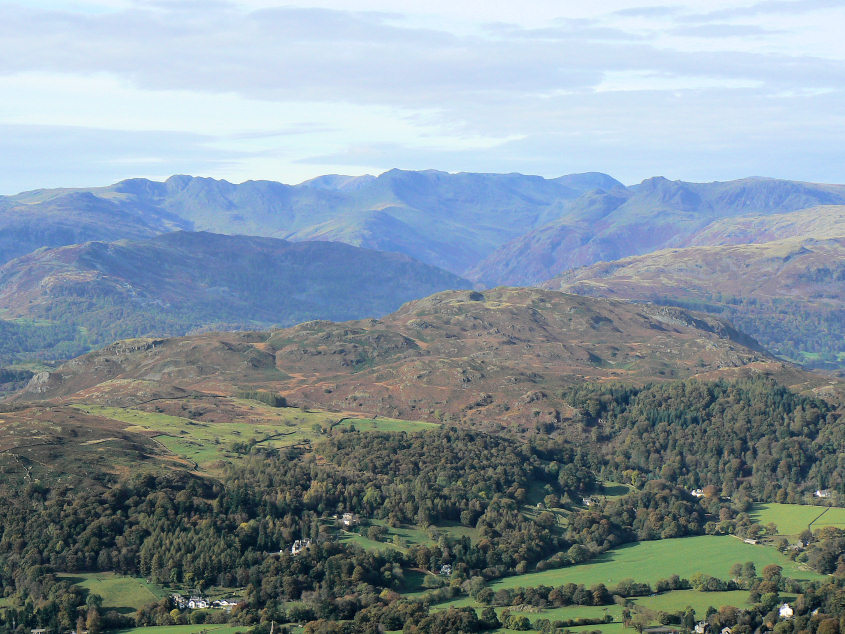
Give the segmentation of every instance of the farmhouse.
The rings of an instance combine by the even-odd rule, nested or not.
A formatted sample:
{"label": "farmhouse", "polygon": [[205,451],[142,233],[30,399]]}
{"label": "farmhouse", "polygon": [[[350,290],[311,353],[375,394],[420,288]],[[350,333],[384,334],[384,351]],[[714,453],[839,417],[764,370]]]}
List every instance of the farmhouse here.
{"label": "farmhouse", "polygon": [[790,619],[794,614],[793,609],[786,602],[780,606],[779,610],[779,614],[780,618],[785,619]]}
{"label": "farmhouse", "polygon": [[341,518],[341,523],[346,527],[348,527],[359,524],[359,519],[357,515],[353,513],[349,512],[344,512]]}
{"label": "farmhouse", "polygon": [[699,488],[690,491],[690,494],[695,497],[698,498],[704,497],[704,493],[703,489]]}
{"label": "farmhouse", "polygon": [[296,540],[291,547],[291,555],[297,555],[306,549],[310,548],[311,544],[311,539],[303,539],[301,540]]}
{"label": "farmhouse", "polygon": [[192,596],[188,602],[188,608],[193,609],[205,609],[210,607],[209,601],[201,597]]}
{"label": "farmhouse", "polygon": [[814,496],[818,498],[830,498],[833,492],[829,489],[819,489],[814,492]]}

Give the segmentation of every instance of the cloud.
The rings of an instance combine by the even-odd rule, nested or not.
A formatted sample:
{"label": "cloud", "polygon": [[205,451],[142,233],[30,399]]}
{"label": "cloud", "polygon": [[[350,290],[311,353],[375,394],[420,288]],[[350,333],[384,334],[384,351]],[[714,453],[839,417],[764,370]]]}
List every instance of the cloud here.
{"label": "cloud", "polygon": [[99,185],[116,181],[131,175],[159,178],[175,173],[199,172],[203,173],[223,170],[242,157],[242,153],[230,150],[209,153],[207,145],[211,139],[200,135],[169,132],[133,132],[64,126],[20,125],[0,125],[0,193],[13,194],[27,189]]}
{"label": "cloud", "polygon": [[[728,154],[717,166],[735,165],[732,156],[762,153],[737,175],[774,172],[777,153],[759,139],[775,129],[785,147],[798,148],[802,140],[830,148],[839,141],[845,97],[845,49],[836,28],[837,4],[820,0],[764,2],[738,7],[727,1],[686,0],[666,5],[641,5],[625,0],[594,4],[540,0],[520,8],[513,3],[433,0],[401,13],[389,0],[316,0],[292,7],[271,0],[201,3],[184,0],[90,0],[97,10],[77,11],[62,3],[42,1],[40,6],[0,5],[0,126],[42,148],[23,128],[54,130],[63,141],[53,158],[43,149],[43,177],[90,181],[96,175],[184,171],[236,178],[300,178],[338,167],[371,171],[397,166],[536,171],[545,175],[617,167],[622,178],[647,177],[655,162],[622,161],[622,153],[659,157],[668,165],[682,164],[675,158]],[[91,178],[83,178],[84,166],[68,160],[74,130],[85,130]],[[31,186],[37,163],[23,169],[7,159],[7,184],[16,177]],[[729,131],[730,145],[714,143]],[[701,174],[711,169],[702,157]],[[121,153],[114,140],[127,144]]]}

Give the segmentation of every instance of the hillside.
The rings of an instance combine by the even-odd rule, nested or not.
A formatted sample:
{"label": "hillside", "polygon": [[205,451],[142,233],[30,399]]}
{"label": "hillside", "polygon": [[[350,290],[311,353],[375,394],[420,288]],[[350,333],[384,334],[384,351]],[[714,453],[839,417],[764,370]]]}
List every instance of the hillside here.
{"label": "hillside", "polygon": [[[840,205],[845,203],[845,187],[838,185],[821,185],[755,178],[727,182],[691,183],[654,178],[623,190],[589,193],[560,207],[559,217],[502,246],[465,274],[468,278],[486,285],[539,283],[567,270],[601,261],[609,261],[671,247],[694,243],[694,237],[703,229],[719,219],[752,214],[765,217],[770,214],[781,214],[820,205]],[[765,237],[769,231],[779,231],[764,219],[757,225],[748,221],[744,226],[744,241],[755,242]],[[781,232],[789,221],[782,216]],[[712,235],[715,241],[717,233],[715,229]]]}
{"label": "hillside", "polygon": [[0,264],[43,247],[54,247],[96,240],[109,241],[121,239],[140,239],[149,238],[162,233],[189,228],[190,224],[160,208],[110,200],[89,192],[57,190],[37,196],[38,192],[31,192],[28,196],[10,197],[0,197]]}
{"label": "hillside", "polygon": [[787,375],[792,382],[807,380],[794,370],[774,360],[753,341],[722,321],[677,309],[595,299],[535,289],[500,288],[485,292],[449,291],[409,303],[384,319],[338,323],[319,321],[264,333],[204,334],[184,338],[122,342],[66,363],[54,372],[38,374],[14,400],[70,399],[124,406],[185,393],[232,394],[239,389],[264,389],[284,394],[292,403],[341,411],[363,411],[396,418],[527,424],[560,420],[567,408],[561,397],[561,388],[583,380],[622,380],[636,383],[701,375],[733,374],[751,366],[757,372]]}
{"label": "hillside", "polygon": [[467,288],[470,283],[452,274],[396,253],[383,253],[332,242],[291,242],[275,239],[187,232],[176,232],[141,241],[98,242],[41,250],[6,263],[0,270],[0,312],[9,335],[0,346],[1,356],[66,355],[126,337],[180,335],[196,329],[284,326],[314,319],[345,319],[380,316],[398,308],[403,302],[444,289]]}
{"label": "hillside", "polygon": [[[723,246],[697,246],[666,250],[593,265],[569,271],[543,284],[547,288],[593,296],[646,301],[703,310],[723,317],[753,336],[772,352],[812,367],[840,368],[845,366],[845,237],[827,239],[791,238],[756,244],[730,244]],[[747,234],[731,229],[729,224],[710,228],[695,240],[727,242],[745,238]],[[845,224],[839,230],[827,223],[821,233],[845,235]]]}

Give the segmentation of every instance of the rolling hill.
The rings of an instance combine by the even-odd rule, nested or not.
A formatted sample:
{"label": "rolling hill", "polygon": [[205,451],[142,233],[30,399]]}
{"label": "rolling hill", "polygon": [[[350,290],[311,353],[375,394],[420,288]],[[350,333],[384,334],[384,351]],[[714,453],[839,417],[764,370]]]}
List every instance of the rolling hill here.
{"label": "rolling hill", "polygon": [[[644,301],[704,310],[727,319],[775,353],[811,367],[842,368],[845,363],[845,207],[821,207],[784,215],[743,217],[714,222],[688,240],[694,246],[672,249],[595,264],[569,271],[543,284],[547,288],[585,295]],[[762,241],[749,244],[742,242],[750,239]]]}
{"label": "rolling hill", "polygon": [[[42,249],[9,262],[0,269],[0,314],[6,321],[0,323],[10,334],[0,346],[3,356],[67,355],[127,337],[150,335],[180,335],[198,329],[235,329],[291,325],[312,319],[344,319],[382,316],[412,299],[441,290],[470,287],[467,280],[399,254],[378,252],[333,242],[289,242],[277,239],[219,235],[201,232],[175,232],[140,241],[92,242],[52,249]],[[23,329],[21,336],[10,336]]]}
{"label": "rolling hill", "polygon": [[68,362],[53,372],[37,374],[13,400],[83,401],[125,407],[154,402],[159,411],[178,414],[191,394],[190,407],[200,408],[204,399],[219,403],[219,397],[246,389],[260,389],[283,394],[294,404],[340,411],[359,411],[398,418],[531,425],[545,420],[559,422],[567,410],[560,389],[585,380],[617,380],[639,383],[697,376],[733,376],[746,370],[781,375],[794,383],[807,379],[796,370],[777,361],[753,341],[724,322],[678,309],[589,298],[536,289],[501,288],[489,291],[448,291],[408,303],[383,319],[335,323],[319,321],[268,332],[205,334],[173,339],[144,339],[121,342]]}

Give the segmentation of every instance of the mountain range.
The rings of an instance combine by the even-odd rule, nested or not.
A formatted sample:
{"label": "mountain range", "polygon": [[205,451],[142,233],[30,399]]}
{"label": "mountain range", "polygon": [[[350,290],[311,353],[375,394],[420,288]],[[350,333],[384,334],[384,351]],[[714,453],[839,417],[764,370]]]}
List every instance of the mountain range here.
{"label": "mountain range", "polygon": [[[100,188],[38,190],[0,199],[0,330],[3,358],[66,358],[125,336],[184,334],[195,330],[289,325],[309,319],[344,319],[382,316],[407,301],[444,289],[533,284],[573,292],[701,309],[731,320],[776,353],[805,365],[836,368],[844,364],[840,267],[845,186],[759,178],[709,183],[691,183],[656,177],[630,187],[602,173],[575,174],[552,179],[516,174],[482,174],[392,170],[376,177],[323,176],[292,186],[266,180],[241,183],[178,175],[161,182],[135,178]],[[376,250],[365,256],[352,247]]]}
{"label": "mountain range", "polygon": [[136,239],[180,229],[273,237],[294,240],[332,240],[384,251],[397,251],[486,285],[538,283],[571,268],[681,244],[714,220],[741,215],[789,212],[818,205],[845,204],[845,186],[755,178],[719,183],[689,183],[654,177],[630,188],[601,173],[575,174],[552,179],[518,174],[481,174],[391,170],[377,177],[324,176],[293,186],[267,181],[248,181],[239,185],[207,178],[172,176],[165,183],[133,178],[108,187],[74,190],[40,190],[0,199],[0,216],[5,240],[0,245],[0,260],[4,261],[42,246],[58,246],[92,240]]}

